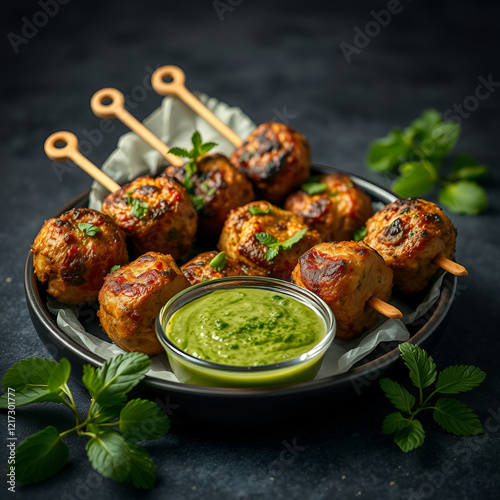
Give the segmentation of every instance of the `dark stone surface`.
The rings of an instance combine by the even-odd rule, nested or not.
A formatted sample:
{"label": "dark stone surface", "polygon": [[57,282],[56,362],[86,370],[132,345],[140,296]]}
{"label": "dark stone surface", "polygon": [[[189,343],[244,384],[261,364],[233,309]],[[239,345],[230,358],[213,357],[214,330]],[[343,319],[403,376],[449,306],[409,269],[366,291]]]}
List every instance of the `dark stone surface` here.
{"label": "dark stone surface", "polygon": [[[6,35],[21,32],[24,15],[30,20],[41,7],[35,2],[4,2],[1,18],[2,56],[0,142],[1,146],[0,277],[0,375],[14,362],[30,356],[48,356],[29,319],[23,292],[22,271],[28,248],[44,220],[91,184],[88,176],[69,165],[56,171],[43,153],[43,142],[52,131],[70,129],[81,137],[100,125],[89,109],[89,98],[99,87],[115,86],[132,96],[131,106],[138,117],[146,117],[162,100],[153,91],[141,92],[143,78],[158,64],[178,64],[187,72],[189,86],[241,107],[258,123],[288,113],[290,122],[310,139],[314,161],[336,166],[379,181],[381,177],[367,171],[363,161],[369,142],[395,126],[403,126],[429,106],[445,111],[474,94],[480,76],[500,81],[498,62],[498,2],[401,1],[402,11],[347,64],[338,44],[353,41],[355,27],[363,28],[372,18],[370,10],[386,9],[387,2],[300,2],[221,1],[231,7],[220,21],[212,1],[194,2],[75,1],[63,5],[16,54]],[[457,152],[467,152],[491,166],[487,186],[491,206],[481,217],[451,216],[459,231],[457,259],[469,269],[470,277],[461,280],[454,313],[448,330],[433,353],[439,368],[454,363],[475,363],[489,374],[482,388],[464,396],[487,426],[483,437],[461,439],[444,433],[428,418],[423,419],[427,435],[424,447],[405,455],[379,430],[390,406],[379,391],[334,410],[268,428],[231,430],[194,425],[174,427],[170,434],[147,446],[157,465],[157,489],[140,495],[149,498],[189,499],[324,498],[498,498],[500,461],[499,311],[499,169],[500,91],[498,86],[465,120]],[[133,488],[104,479],[91,469],[81,440],[69,438],[70,462],[59,475],[39,485],[16,487],[18,498],[132,498],[139,494]],[[21,440],[52,422],[62,430],[72,424],[69,414],[48,404],[17,411],[16,432]],[[100,165],[114,148],[125,127],[117,123],[91,150],[89,157]],[[85,406],[87,395],[76,383],[72,384],[78,404]],[[7,469],[3,441],[1,471]],[[0,489],[2,498],[7,487],[3,481]]]}

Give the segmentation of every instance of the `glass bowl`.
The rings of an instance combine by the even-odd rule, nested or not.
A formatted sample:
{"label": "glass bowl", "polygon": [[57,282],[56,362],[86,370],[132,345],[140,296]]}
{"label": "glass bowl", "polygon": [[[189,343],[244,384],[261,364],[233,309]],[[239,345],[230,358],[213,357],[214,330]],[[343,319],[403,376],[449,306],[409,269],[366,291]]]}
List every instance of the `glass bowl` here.
{"label": "glass bowl", "polygon": [[[294,284],[273,278],[245,276],[208,281],[191,287],[175,295],[161,310],[156,321],[156,332],[159,340],[165,349],[173,372],[181,383],[205,386],[226,387],[259,387],[289,385],[313,380],[321,365],[324,355],[335,337],[336,323],[333,313],[324,301],[309,291]],[[323,320],[326,328],[326,335],[311,349],[302,355],[277,363],[254,366],[237,366],[217,363],[196,358],[184,352],[169,339],[165,332],[166,327],[173,314],[189,302],[218,290],[229,290],[239,288],[253,288],[275,292],[288,296],[308,306]]]}

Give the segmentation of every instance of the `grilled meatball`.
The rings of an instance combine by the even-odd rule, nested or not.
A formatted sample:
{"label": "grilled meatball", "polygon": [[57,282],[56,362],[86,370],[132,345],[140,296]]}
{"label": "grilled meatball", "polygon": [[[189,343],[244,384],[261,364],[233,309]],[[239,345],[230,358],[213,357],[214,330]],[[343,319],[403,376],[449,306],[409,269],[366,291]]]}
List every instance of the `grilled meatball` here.
{"label": "grilled meatball", "polygon": [[[246,274],[268,276],[288,280],[292,271],[296,264],[300,255],[319,242],[321,238],[318,232],[310,229],[297,215],[274,206],[264,201],[256,201],[231,211],[224,225],[219,241],[218,248],[225,252],[227,256],[240,262],[244,266]],[[256,233],[267,233],[282,243],[287,240],[303,229],[308,229],[304,236],[288,250],[280,250],[277,256],[270,260],[266,259],[267,246],[257,240]],[[263,211],[272,210],[269,214],[251,215],[249,208],[259,209]]]}
{"label": "grilled meatball", "polygon": [[254,130],[243,144],[234,151],[231,157],[231,161],[240,171],[248,176],[256,189],[259,197],[278,204],[291,192],[307,180],[310,172],[310,145],[304,136],[282,123],[263,123]]}
{"label": "grilled meatball", "polygon": [[197,215],[193,205],[182,185],[175,180],[166,177],[156,178],[147,175],[138,178],[105,198],[102,208],[103,212],[113,217],[117,223],[131,239],[138,254],[150,251],[156,251],[171,255],[175,260],[190,250],[195,238],[197,227]]}
{"label": "grilled meatball", "polygon": [[[73,304],[80,304],[96,299],[105,277],[113,266],[125,264],[128,260],[124,233],[114,222],[112,218],[90,208],[79,208],[63,213],[60,217],[47,220],[35,239],[31,249],[35,274],[40,281],[48,285],[48,293],[62,303]],[[90,224],[100,229],[92,236],[86,233],[79,224]]]}
{"label": "grilled meatball", "polygon": [[314,178],[314,182],[327,186],[320,194],[310,195],[304,191],[300,190],[292,194],[286,199],[284,208],[300,216],[306,224],[320,233],[324,241],[333,241],[352,240],[355,230],[364,225],[366,221],[372,214],[371,200],[347,175],[339,173],[323,175]]}
{"label": "grilled meatball", "polygon": [[199,254],[181,267],[181,270],[191,284],[194,285],[206,280],[211,280],[234,276],[241,276],[245,274],[242,269],[242,265],[237,261],[226,257],[226,264],[222,270],[218,271],[210,266],[210,262],[220,253],[217,251],[210,251]]}
{"label": "grilled meatball", "polygon": [[337,329],[336,338],[340,340],[352,340],[358,336],[364,331],[372,327],[377,320],[378,312],[367,305],[367,301],[374,296],[384,301],[389,301],[391,294],[393,273],[378,253],[363,242],[346,241],[335,243],[322,243],[312,248],[300,257],[297,265],[292,274],[292,280],[297,284],[315,293],[327,303],[334,313],[337,323]]}
{"label": "grilled meatball", "polygon": [[364,241],[380,253],[394,273],[394,286],[403,293],[408,294],[420,291],[426,288],[438,268],[432,261],[438,255],[452,259],[454,255],[457,232],[451,221],[438,206],[425,200],[408,198],[394,201],[375,214],[366,222],[367,234]]}
{"label": "grilled meatball", "polygon": [[155,331],[155,320],[161,309],[171,297],[190,285],[179,269],[171,256],[153,252],[148,252],[129,264],[108,275],[99,294],[100,307],[98,314],[102,328],[114,343],[126,351],[136,351],[151,355],[163,352],[163,348],[157,338]]}
{"label": "grilled meatball", "polygon": [[[213,154],[202,157],[197,163],[197,172],[190,177],[194,184],[192,192],[193,196],[200,197],[205,203],[198,213],[199,221],[198,230],[198,236],[202,239],[218,237],[227,216],[231,210],[252,201],[255,197],[252,185],[249,180],[236,169],[223,154]],[[162,175],[177,178],[182,184],[186,174],[185,168],[172,165],[168,167]]]}

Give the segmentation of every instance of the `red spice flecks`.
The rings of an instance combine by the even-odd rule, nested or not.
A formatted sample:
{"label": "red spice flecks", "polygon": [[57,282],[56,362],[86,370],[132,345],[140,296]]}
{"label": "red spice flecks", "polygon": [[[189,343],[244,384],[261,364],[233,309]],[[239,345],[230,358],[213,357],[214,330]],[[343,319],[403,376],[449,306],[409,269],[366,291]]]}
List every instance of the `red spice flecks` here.
{"label": "red spice flecks", "polygon": [[74,242],[75,238],[73,234],[69,233],[64,236],[64,241],[68,244],[72,244]]}
{"label": "red spice flecks", "polygon": [[155,265],[156,269],[161,270],[163,269],[163,265],[162,262],[157,262]]}
{"label": "red spice flecks", "polygon": [[181,199],[181,197],[179,193],[177,192],[176,191],[174,198],[175,201],[180,201]]}

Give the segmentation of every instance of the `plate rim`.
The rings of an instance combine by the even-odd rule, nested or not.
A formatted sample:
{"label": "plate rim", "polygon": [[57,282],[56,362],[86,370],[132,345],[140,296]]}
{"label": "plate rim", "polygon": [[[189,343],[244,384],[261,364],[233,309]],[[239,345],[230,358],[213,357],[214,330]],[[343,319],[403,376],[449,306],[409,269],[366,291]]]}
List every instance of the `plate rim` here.
{"label": "plate rim", "polygon": [[[229,388],[191,385],[178,382],[157,379],[147,375],[141,384],[151,389],[174,394],[193,395],[204,397],[226,397],[247,399],[296,395],[320,391],[353,382],[364,377],[369,380],[369,376],[386,369],[399,358],[399,351],[397,347],[370,361],[341,374],[324,377],[308,382],[286,386],[255,388]],[[39,293],[38,281],[34,273],[32,252],[28,251],[24,273],[24,282],[27,304],[38,320],[56,343],[69,350],[79,358],[83,359],[82,364],[89,363],[96,367],[102,366],[106,360],[91,352],[71,339],[58,325],[44,304]],[[411,336],[408,342],[417,345],[423,343],[431,336],[435,329],[446,317],[453,304],[457,286],[457,277],[447,273],[444,278],[438,303],[445,307],[437,307],[424,325],[416,333]],[[380,184],[357,175],[328,165],[313,163],[310,168],[326,173],[334,171],[348,175],[362,188],[368,186],[372,192],[373,188],[385,198],[392,197],[394,201],[398,196]],[[75,197],[61,208],[51,217],[56,217],[88,199],[90,188]]]}

